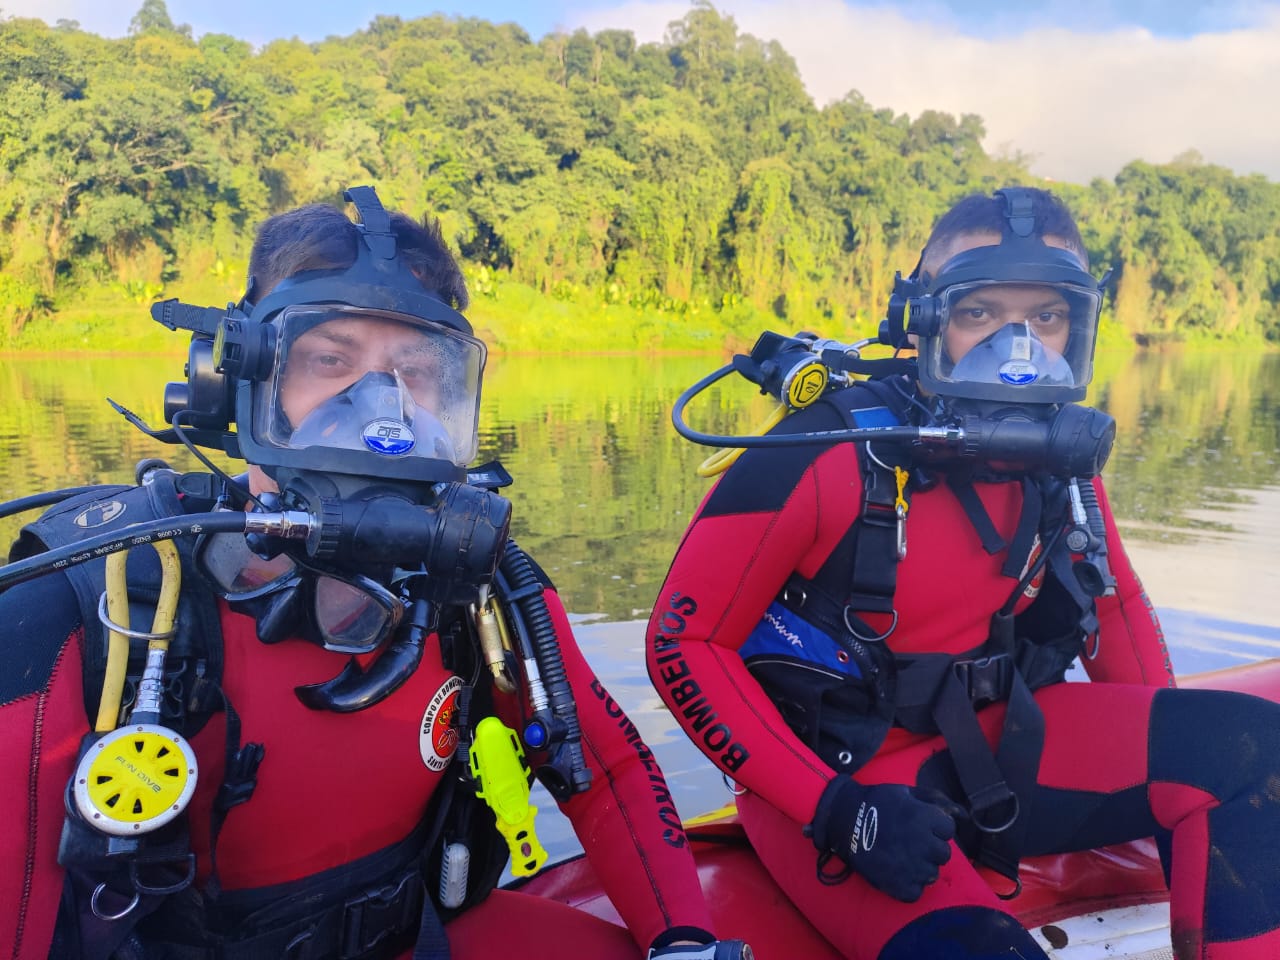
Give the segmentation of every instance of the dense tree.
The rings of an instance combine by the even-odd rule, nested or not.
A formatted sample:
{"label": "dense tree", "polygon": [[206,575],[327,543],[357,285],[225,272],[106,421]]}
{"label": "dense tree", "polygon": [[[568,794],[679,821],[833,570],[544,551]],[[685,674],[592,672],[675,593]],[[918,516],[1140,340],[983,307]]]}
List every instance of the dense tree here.
{"label": "dense tree", "polygon": [[[910,269],[932,219],[959,196],[1009,183],[1034,183],[1022,156],[988,156],[981,118],[926,111],[914,119],[871,106],[855,92],[821,109],[806,95],[793,59],[779,45],[742,34],[733,20],[701,0],[656,43],[639,44],[628,31],[553,33],[536,42],[517,25],[447,17],[377,17],[365,30],[317,43],[280,40],[258,49],[225,34],[198,38],[171,19],[163,0],[143,0],[125,39],[102,39],[68,21],[0,20],[0,341],[12,341],[31,316],[60,314],[93,295],[145,298],[167,283],[238,279],[254,221],[304,201],[336,202],[343,184],[374,181],[389,204],[439,216],[486,296],[517,284],[588,307],[624,302],[716,336],[739,331],[745,311],[784,328],[817,328],[836,336],[875,329],[896,269]],[[1133,162],[1111,181],[1055,186],[1078,210],[1095,264],[1118,267],[1107,312],[1135,338],[1223,337],[1280,340],[1280,186],[1259,176],[1239,177],[1190,153],[1164,166]],[[532,316],[504,344],[536,347],[546,335]],[[659,346],[673,327],[646,320],[633,341]]]}

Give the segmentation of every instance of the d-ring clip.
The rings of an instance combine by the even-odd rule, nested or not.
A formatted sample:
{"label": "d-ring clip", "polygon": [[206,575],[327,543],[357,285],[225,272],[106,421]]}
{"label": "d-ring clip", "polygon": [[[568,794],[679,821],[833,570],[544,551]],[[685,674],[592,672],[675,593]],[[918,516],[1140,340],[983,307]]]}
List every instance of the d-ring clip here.
{"label": "d-ring clip", "polygon": [[108,630],[129,638],[149,641],[154,640],[169,640],[176,636],[177,632],[176,627],[162,632],[149,632],[133,630],[116,623],[109,617],[107,603],[107,594],[105,590],[101,595],[98,607],[98,619]]}
{"label": "d-ring clip", "polygon": [[850,607],[846,605],[843,609],[842,614],[845,626],[854,637],[864,642],[871,643],[883,642],[895,631],[898,624],[899,615],[895,607],[892,612],[892,621],[887,630],[878,636],[866,636],[858,632],[850,621]]}
{"label": "d-ring clip", "polygon": [[93,892],[90,904],[91,910],[95,916],[104,921],[114,921],[122,919],[135,909],[140,902],[140,894],[135,890],[131,900],[123,909],[116,913],[104,913],[99,905],[100,897],[108,888],[104,881],[98,885]]}

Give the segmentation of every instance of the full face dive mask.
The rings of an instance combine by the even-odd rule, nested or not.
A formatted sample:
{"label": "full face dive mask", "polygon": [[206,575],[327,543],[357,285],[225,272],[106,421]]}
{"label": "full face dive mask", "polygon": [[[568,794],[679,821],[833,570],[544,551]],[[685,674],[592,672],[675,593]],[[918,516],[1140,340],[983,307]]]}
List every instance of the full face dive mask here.
{"label": "full face dive mask", "polygon": [[[480,386],[486,351],[463,316],[427,289],[398,254],[396,234],[372,187],[355,187],[345,193],[359,213],[356,260],[346,269],[305,272],[281,281],[264,297],[222,309],[195,307],[170,300],[153,306],[152,314],[161,324],[193,331],[185,383],[168,384],[164,413],[175,429],[159,439],[218,448],[262,468],[280,489],[253,499],[266,514],[304,513],[308,524],[305,541],[252,533],[247,544],[259,559],[284,559],[261,591],[232,589],[240,572],[234,564],[204,568],[228,600],[254,607],[261,638],[271,641],[301,634],[331,650],[356,654],[379,651],[373,664],[351,662],[334,680],[297,690],[304,704],[345,713],[388,697],[416,668],[440,607],[475,604],[492,583],[507,537],[511,504],[488,488],[499,467],[469,485],[466,465],[476,456]],[[246,557],[245,542],[232,544]]]}
{"label": "full face dive mask", "polygon": [[256,304],[248,299],[224,309],[195,307],[172,300],[152,305],[152,315],[167,327],[193,331],[185,382],[171,383],[165,393],[166,421],[179,414],[188,436],[197,444],[217,448],[260,466],[282,486],[297,473],[326,475],[343,487],[366,485],[370,478],[414,484],[464,480],[466,464],[475,456],[481,380],[487,352],[464,316],[427,289],[398,255],[389,217],[370,187],[355,187],[346,192],[360,214],[356,261],[344,270],[307,271],[282,281]]}
{"label": "full face dive mask", "polygon": [[1031,199],[1022,189],[1011,188],[998,193],[1006,202],[1004,231],[1000,243],[965,250],[944,263],[936,276],[897,277],[882,337],[897,347],[907,346],[912,333],[916,337],[919,382],[931,393],[946,397],[1019,404],[1056,404],[1083,400],[1091,378],[1101,300],[1101,284],[1084,269],[1073,252],[1047,244],[1035,233]]}

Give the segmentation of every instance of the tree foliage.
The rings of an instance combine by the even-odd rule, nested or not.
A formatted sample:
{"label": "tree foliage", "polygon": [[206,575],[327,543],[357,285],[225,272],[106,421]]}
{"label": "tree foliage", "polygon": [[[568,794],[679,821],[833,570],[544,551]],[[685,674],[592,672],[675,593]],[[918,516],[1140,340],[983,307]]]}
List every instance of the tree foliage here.
{"label": "tree foliage", "polygon": [[[338,201],[343,185],[372,181],[388,205],[436,216],[490,294],[511,283],[590,306],[627,302],[724,335],[750,310],[791,328],[810,327],[838,335],[875,329],[897,269],[909,269],[933,219],[958,197],[1007,183],[1034,183],[1023,158],[987,155],[981,118],[926,111],[914,119],[869,105],[856,92],[820,109],[804,91],[793,59],[777,44],[750,37],[706,2],[697,2],[660,43],[640,44],[627,31],[556,33],[535,41],[516,25],[453,17],[378,17],[363,31],[313,44],[281,39],[260,49],[225,34],[192,38],[190,27],[173,23],[162,0],[144,0],[126,37],[112,41],[84,32],[72,21],[0,20],[0,339],[12,340],[27,320],[108,288],[129,295],[242,267],[254,222],[295,204]],[[1189,154],[1167,165],[1129,164],[1114,180],[1057,187],[1080,216],[1095,263],[1119,267],[1110,312],[1136,338],[1224,337],[1280,340],[1279,186],[1261,177],[1239,177]],[[530,325],[500,346],[537,346],[539,333]],[[661,346],[662,325],[635,334],[646,346]]]}

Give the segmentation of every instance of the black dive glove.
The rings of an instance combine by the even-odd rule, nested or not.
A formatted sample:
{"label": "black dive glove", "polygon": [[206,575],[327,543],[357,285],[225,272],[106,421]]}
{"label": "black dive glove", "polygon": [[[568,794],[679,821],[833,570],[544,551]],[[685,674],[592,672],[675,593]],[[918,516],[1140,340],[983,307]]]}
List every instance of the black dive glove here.
{"label": "black dive glove", "polygon": [[838,776],[825,787],[809,829],[817,850],[837,856],[877,889],[903,902],[918,901],[925,887],[937,879],[939,867],[951,858],[950,840],[956,832],[953,818],[918,789],[896,784],[863,785],[846,776]]}

